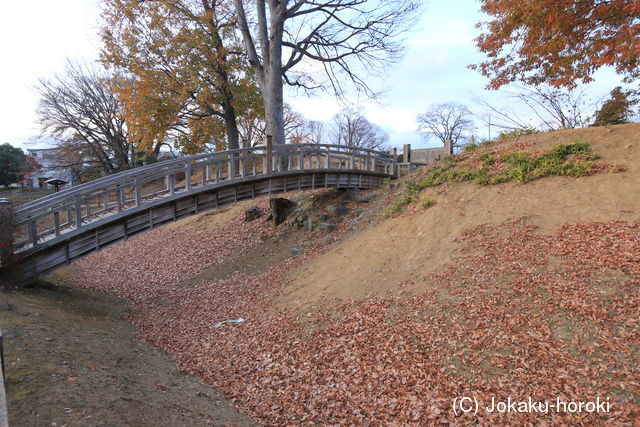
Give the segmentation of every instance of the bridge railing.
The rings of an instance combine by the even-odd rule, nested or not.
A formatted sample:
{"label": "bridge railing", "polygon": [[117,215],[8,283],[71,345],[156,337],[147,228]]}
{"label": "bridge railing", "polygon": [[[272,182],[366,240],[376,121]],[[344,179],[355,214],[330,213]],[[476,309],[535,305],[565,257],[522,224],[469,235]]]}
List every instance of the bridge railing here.
{"label": "bridge railing", "polygon": [[395,157],[390,153],[355,147],[321,144],[298,144],[268,145],[209,153],[170,160],[129,170],[70,188],[19,206],[15,211],[14,232],[14,251],[18,252],[35,246],[47,240],[106,216],[141,206],[159,198],[170,197],[185,192],[195,192],[260,175],[266,176],[291,171],[305,171],[335,169],[342,169],[384,174],[391,176],[395,174]]}

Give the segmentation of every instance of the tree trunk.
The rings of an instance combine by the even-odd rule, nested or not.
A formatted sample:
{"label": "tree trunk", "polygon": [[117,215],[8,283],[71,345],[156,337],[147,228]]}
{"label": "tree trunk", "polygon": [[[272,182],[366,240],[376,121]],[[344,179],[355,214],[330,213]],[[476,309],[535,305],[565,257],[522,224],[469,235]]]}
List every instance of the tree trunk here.
{"label": "tree trunk", "polygon": [[283,81],[282,60],[282,42],[284,27],[284,18],[279,10],[274,10],[274,6],[272,6],[270,16],[269,58],[266,64],[265,77],[266,81],[265,84],[268,95],[268,103],[265,103],[265,109],[267,130],[267,134],[271,134],[274,138],[274,144],[285,144],[284,115]]}
{"label": "tree trunk", "polygon": [[223,105],[224,112],[225,118],[225,128],[227,136],[228,149],[231,150],[240,148],[239,145],[239,133],[237,123],[237,119],[235,109],[233,105],[232,100],[228,96]]}
{"label": "tree trunk", "polygon": [[260,88],[265,111],[266,133],[274,138],[274,144],[285,144],[283,85],[282,45],[287,2],[286,0],[268,0],[269,10],[268,17],[266,11],[265,0],[261,0],[256,3],[258,22],[257,38],[260,47],[262,58],[258,57],[257,46],[250,31],[242,0],[233,0],[250,63],[256,73]]}

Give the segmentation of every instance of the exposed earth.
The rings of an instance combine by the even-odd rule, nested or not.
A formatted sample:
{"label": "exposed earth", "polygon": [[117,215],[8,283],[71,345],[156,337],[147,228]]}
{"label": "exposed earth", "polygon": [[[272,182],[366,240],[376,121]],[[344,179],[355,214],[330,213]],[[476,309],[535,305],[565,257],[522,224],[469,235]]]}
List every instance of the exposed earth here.
{"label": "exposed earth", "polygon": [[111,425],[254,425],[250,418],[240,412],[218,392],[196,377],[179,372],[168,356],[138,338],[135,330],[126,319],[125,304],[112,298],[82,290],[59,288],[54,290],[36,289],[19,292],[0,292],[0,310],[4,339],[7,390],[10,421],[13,426],[40,425],[76,426]]}
{"label": "exposed earth", "polygon": [[[206,213],[143,234],[89,256],[53,274],[48,280],[76,288],[73,292],[4,293],[18,308],[8,312],[12,319],[33,299],[59,307],[72,307],[86,300],[80,289],[110,296],[90,298],[112,308],[90,309],[81,322],[56,323],[37,340],[44,349],[51,334],[62,344],[76,327],[95,337],[108,320],[121,329],[123,354],[134,372],[151,372],[143,386],[150,405],[161,409],[173,402],[186,409],[181,421],[246,422],[211,390],[201,406],[190,396],[201,378],[259,424],[389,423],[441,424],[634,424],[640,417],[640,124],[629,125],[539,134],[484,147],[460,157],[463,165],[513,152],[544,153],[561,143],[586,142],[598,156],[592,171],[581,176],[548,176],[522,184],[480,185],[474,182],[449,182],[422,190],[415,201],[388,217],[382,213],[434,168],[428,168],[378,191],[358,194],[323,191],[286,196],[299,203],[289,222],[275,228],[263,218],[245,223],[244,209],[254,204],[266,212],[268,199],[240,204],[228,209]],[[583,402],[605,399],[612,405],[607,412],[567,411],[459,414],[453,410],[454,398],[472,397],[487,405],[494,399]],[[15,386],[38,395],[37,380],[70,364],[80,365],[86,338],[71,339],[42,371],[18,375]],[[121,398],[133,374],[112,363],[100,362],[122,379],[100,402],[119,402],[119,416],[135,424],[139,406]],[[11,419],[28,424],[36,417],[23,406],[34,398],[25,396],[20,402],[10,402]],[[60,424],[70,423],[71,416],[41,401],[41,416]],[[167,371],[143,364],[127,347],[159,356]],[[83,376],[77,367],[54,385],[68,388],[81,385]],[[24,331],[38,330],[39,319],[22,315]],[[102,417],[103,406],[85,406],[83,416]],[[177,375],[165,357],[140,339],[167,353],[184,374]],[[24,354],[25,366],[39,365],[36,355]],[[245,321],[216,327],[219,322],[241,318]],[[176,386],[163,376],[185,380]],[[93,350],[92,361],[106,351]],[[74,304],[54,303],[61,298]]]}

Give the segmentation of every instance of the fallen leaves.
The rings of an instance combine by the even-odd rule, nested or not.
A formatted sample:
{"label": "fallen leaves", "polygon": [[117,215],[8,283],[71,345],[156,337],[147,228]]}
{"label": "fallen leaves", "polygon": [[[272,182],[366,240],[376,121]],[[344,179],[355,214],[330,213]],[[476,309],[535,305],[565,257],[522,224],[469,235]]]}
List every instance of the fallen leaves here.
{"label": "fallen leaves", "polygon": [[[157,229],[79,261],[76,284],[125,298],[132,303],[132,319],[145,339],[174,355],[182,370],[202,376],[257,419],[267,424],[456,423],[576,423],[633,422],[640,418],[639,356],[640,336],[640,224],[620,222],[567,224],[554,235],[541,235],[524,219],[504,224],[481,226],[458,237],[462,247],[459,258],[447,269],[414,281],[423,283],[425,292],[417,297],[401,294],[401,284],[386,296],[347,301],[335,306],[299,312],[272,308],[287,281],[285,274],[325,249],[319,236],[310,239],[305,252],[252,277],[236,273],[226,280],[178,285],[208,266],[223,262],[236,249],[260,244],[260,237],[280,232],[262,221],[246,223],[239,217],[220,227],[201,234],[196,223],[180,229]],[[603,414],[491,414],[479,412],[477,417],[455,417],[450,403],[457,396],[473,396],[485,401],[495,398],[552,400],[559,396],[566,400],[586,401],[601,396],[612,397],[615,412]],[[246,322],[214,329],[218,321],[243,317]]]}

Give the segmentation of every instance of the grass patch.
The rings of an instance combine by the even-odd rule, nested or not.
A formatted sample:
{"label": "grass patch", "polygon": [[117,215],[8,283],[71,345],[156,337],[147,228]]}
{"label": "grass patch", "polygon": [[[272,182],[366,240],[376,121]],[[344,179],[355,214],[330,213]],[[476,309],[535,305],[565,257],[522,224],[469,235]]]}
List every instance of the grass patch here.
{"label": "grass patch", "polygon": [[402,212],[406,206],[417,201],[421,200],[421,205],[424,209],[428,209],[436,204],[436,202],[427,196],[420,197],[422,189],[413,183],[408,181],[404,190],[399,197],[396,197],[389,206],[383,211],[383,215],[386,217],[394,216]]}
{"label": "grass patch", "polygon": [[[462,159],[455,156],[449,156],[440,164],[429,169],[426,174],[412,182],[407,183],[405,189],[384,212],[385,216],[390,216],[400,213],[409,204],[420,200],[419,194],[425,189],[438,186],[447,182],[451,183],[473,181],[480,185],[493,185],[508,182],[514,182],[523,184],[542,177],[555,175],[578,177],[593,173],[593,162],[598,157],[592,150],[588,143],[579,140],[572,143],[557,145],[547,152],[536,154],[524,152],[517,152],[509,153],[498,156],[490,152],[484,152],[478,155],[472,155]],[[432,206],[429,202],[422,202],[425,208]]]}
{"label": "grass patch", "polygon": [[424,209],[427,209],[435,205],[436,203],[435,201],[427,196],[422,199],[421,204]]}

